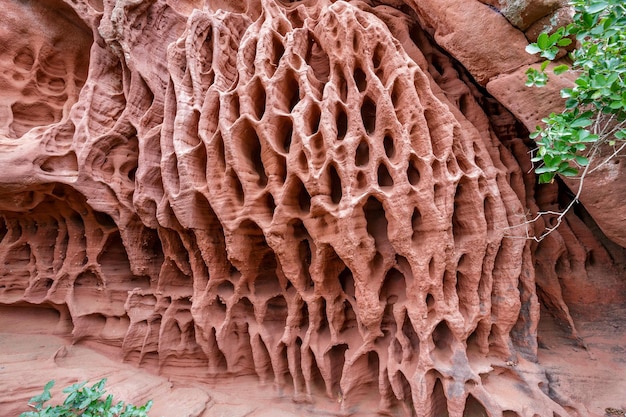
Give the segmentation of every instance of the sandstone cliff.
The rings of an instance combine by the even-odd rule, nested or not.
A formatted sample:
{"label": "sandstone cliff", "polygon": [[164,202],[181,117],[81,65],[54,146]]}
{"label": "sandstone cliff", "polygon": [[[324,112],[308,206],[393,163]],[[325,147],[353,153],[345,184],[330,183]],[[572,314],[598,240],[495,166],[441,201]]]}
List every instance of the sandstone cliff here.
{"label": "sandstone cliff", "polygon": [[[588,212],[571,213],[560,229],[538,244],[525,238],[541,232],[547,219],[527,223],[539,210],[557,210],[567,194],[558,184],[536,187],[529,159],[528,128],[559,100],[523,90],[523,70],[537,60],[523,51],[539,20],[559,11],[560,2],[496,3],[452,0],[408,1],[146,1],[49,0],[38,2],[10,1],[2,19],[0,157],[0,303],[9,306],[39,306],[59,317],[54,332],[119,349],[125,361],[172,375],[202,379],[249,374],[300,401],[338,400],[338,412],[363,415],[373,401],[382,414],[405,416],[548,416],[585,415],[584,405],[555,396],[536,356],[540,305],[560,320],[573,338],[579,337],[571,307],[624,302],[624,294],[616,270],[624,258],[623,244],[623,203],[612,194],[613,207],[601,210],[604,196],[592,187]],[[589,278],[590,270],[606,274],[600,285]],[[623,177],[623,164],[612,168],[614,182]]]}

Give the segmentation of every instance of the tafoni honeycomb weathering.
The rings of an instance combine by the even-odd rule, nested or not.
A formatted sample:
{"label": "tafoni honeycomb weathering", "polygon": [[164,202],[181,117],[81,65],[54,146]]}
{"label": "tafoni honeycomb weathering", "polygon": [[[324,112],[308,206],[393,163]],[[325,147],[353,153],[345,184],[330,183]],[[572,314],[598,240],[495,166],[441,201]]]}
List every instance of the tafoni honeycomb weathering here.
{"label": "tafoni honeycomb weathering", "polygon": [[[360,415],[374,410],[396,416],[548,416],[581,413],[578,406],[553,394],[537,360],[538,289],[545,304],[577,334],[558,281],[566,274],[583,276],[590,251],[598,262],[611,262],[609,254],[581,221],[567,225],[538,245],[524,238],[542,225],[525,223],[540,208],[556,204],[556,185],[546,186],[543,201],[536,200],[526,129],[482,88],[504,72],[504,63],[493,61],[494,75],[476,68],[460,54],[455,61],[433,39],[454,55],[456,39],[437,24],[437,7],[428,2],[300,1],[143,1],[52,0],[35,3],[10,1],[2,23],[1,164],[0,304],[11,306],[37,306],[58,316],[57,332],[122,350],[125,361],[198,380],[250,374],[298,401],[315,402],[326,396],[337,412]],[[495,8],[478,2],[472,8],[522,36]],[[520,54],[519,59],[530,65],[535,58]]]}

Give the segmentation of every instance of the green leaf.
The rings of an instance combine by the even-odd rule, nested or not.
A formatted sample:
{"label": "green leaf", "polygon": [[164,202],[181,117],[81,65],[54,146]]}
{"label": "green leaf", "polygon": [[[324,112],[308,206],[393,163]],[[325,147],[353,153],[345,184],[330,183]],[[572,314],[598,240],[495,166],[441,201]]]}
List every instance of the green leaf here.
{"label": "green leaf", "polygon": [[570,167],[568,167],[558,171],[560,174],[566,176],[574,176],[578,175],[578,170],[574,168]]}
{"label": "green leaf", "polygon": [[541,70],[539,71],[544,72],[548,65],[549,65],[550,61],[546,60],[541,64],[540,69]]}
{"label": "green leaf", "polygon": [[542,49],[538,47],[536,43],[532,43],[532,44],[527,45],[525,49],[527,53],[533,55],[542,51]]}
{"label": "green leaf", "polygon": [[570,127],[576,128],[581,127],[585,127],[590,126],[593,122],[590,120],[586,118],[580,118],[575,120],[571,123]]}
{"label": "green leaf", "polygon": [[569,70],[569,66],[564,64],[556,66],[553,70],[554,74],[559,75]]}
{"label": "green leaf", "polygon": [[557,43],[558,46],[562,47],[570,45],[572,42],[573,41],[569,38],[561,38]]}
{"label": "green leaf", "polygon": [[587,13],[594,14],[595,14],[604,10],[609,5],[605,2],[599,2],[591,5],[586,8]]}
{"label": "green leaf", "polygon": [[563,34],[563,29],[561,28],[551,35],[549,35],[548,41],[550,45],[554,45],[555,44],[562,38]]}
{"label": "green leaf", "polygon": [[556,169],[552,167],[548,167],[544,165],[535,169],[535,173],[539,174],[551,172],[555,172],[556,170]]}
{"label": "green leaf", "polygon": [[551,61],[554,60],[559,51],[560,50],[556,47],[550,47],[542,52],[541,55],[543,57]]}
{"label": "green leaf", "polygon": [[577,155],[576,157],[575,155],[575,160],[579,165],[583,166],[587,166],[589,162],[588,158],[581,156]]}
{"label": "green leaf", "polygon": [[555,174],[556,173],[544,173],[539,176],[539,183],[546,184],[546,183],[550,183],[553,181]]}
{"label": "green leaf", "polygon": [[540,50],[545,50],[551,46],[549,36],[546,32],[539,34],[536,44]]}
{"label": "green leaf", "polygon": [[626,129],[621,130],[617,131],[614,135],[617,139],[621,140],[626,139]]}

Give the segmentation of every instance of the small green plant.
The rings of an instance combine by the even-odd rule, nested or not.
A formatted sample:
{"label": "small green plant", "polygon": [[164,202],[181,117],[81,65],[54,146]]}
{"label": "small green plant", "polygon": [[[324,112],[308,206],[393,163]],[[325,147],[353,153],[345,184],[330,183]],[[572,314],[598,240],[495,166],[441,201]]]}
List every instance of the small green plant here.
{"label": "small green plant", "polygon": [[577,76],[573,87],[561,90],[561,96],[566,99],[564,112],[551,114],[542,120],[545,124],[530,135],[537,142],[538,150],[532,161],[543,163],[536,170],[541,183],[551,182],[557,174],[576,177],[582,167],[581,183],[593,159],[604,153],[604,161],[600,160],[596,167],[617,156],[626,148],[626,2],[622,0],[571,0],[570,3],[575,12],[572,23],[552,34],[542,33],[535,42],[527,46],[526,51],[531,54],[539,54],[546,59],[539,69],[528,68],[526,86],[545,86],[549,78],[546,70],[550,61],[555,60],[560,48],[570,44],[573,37],[578,41],[577,47],[570,55],[572,62],[571,69],[566,65],[555,66],[552,70],[557,75],[572,69]]}
{"label": "small green plant", "polygon": [[148,401],[145,405],[139,407],[120,401],[113,405],[113,397],[110,393],[103,399],[105,392],[104,386],[106,382],[106,378],[89,387],[86,382],[78,383],[62,390],[67,396],[63,404],[54,406],[45,405],[51,398],[50,390],[54,385],[54,381],[50,381],[46,384],[42,393],[32,398],[29,402],[29,406],[35,410],[22,413],[19,417],[148,417],[147,413],[152,405],[152,400]]}

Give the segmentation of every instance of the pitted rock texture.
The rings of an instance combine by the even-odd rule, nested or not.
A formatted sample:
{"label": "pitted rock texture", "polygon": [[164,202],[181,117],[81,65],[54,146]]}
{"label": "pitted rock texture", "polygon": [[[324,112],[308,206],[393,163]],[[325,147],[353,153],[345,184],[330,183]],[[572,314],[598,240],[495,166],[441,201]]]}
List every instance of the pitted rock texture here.
{"label": "pitted rock texture", "polygon": [[[339,412],[361,415],[374,411],[399,416],[479,415],[560,416],[579,412],[576,405],[549,397],[548,381],[536,362],[539,310],[534,267],[550,257],[528,243],[527,211],[537,212],[532,178],[524,180],[523,129],[504,108],[489,101],[454,61],[431,43],[423,4],[414,9],[354,1],[287,2],[264,0],[244,2],[70,2],[76,14],[68,13],[68,48],[57,39],[57,26],[36,34],[38,45],[57,45],[65,70],[66,100],[52,118],[17,110],[27,95],[24,89],[3,99],[14,120],[4,131],[0,151],[0,164],[14,168],[1,177],[0,303],[8,305],[39,305],[58,310],[57,333],[70,332],[75,342],[84,340],[119,348],[125,361],[182,377],[201,379],[251,375],[300,401],[316,402],[325,395]],[[559,285],[562,270],[551,271],[540,294],[563,319],[572,321]],[[44,58],[34,58],[29,72],[54,72]],[[433,36],[456,47],[460,37],[448,38],[440,29]],[[23,3],[11,2],[8,9],[17,16]],[[484,84],[494,75],[488,70],[476,79]],[[50,99],[42,89],[36,97],[46,106]],[[22,56],[7,48],[2,60]],[[62,3],[48,2],[41,5],[55,11]],[[21,22],[7,19],[9,29],[16,29]],[[489,17],[507,26],[501,15]],[[495,12],[483,5],[479,14]]]}

